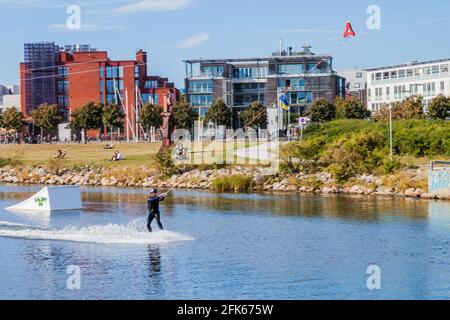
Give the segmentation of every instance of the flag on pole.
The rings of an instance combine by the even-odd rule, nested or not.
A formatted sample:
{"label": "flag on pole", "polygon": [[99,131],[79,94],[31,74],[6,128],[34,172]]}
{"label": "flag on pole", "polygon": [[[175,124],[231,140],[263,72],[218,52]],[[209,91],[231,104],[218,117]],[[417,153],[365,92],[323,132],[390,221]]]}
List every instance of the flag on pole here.
{"label": "flag on pole", "polygon": [[283,93],[280,97],[279,99],[281,108],[285,110],[289,110],[289,105],[290,105],[288,97]]}

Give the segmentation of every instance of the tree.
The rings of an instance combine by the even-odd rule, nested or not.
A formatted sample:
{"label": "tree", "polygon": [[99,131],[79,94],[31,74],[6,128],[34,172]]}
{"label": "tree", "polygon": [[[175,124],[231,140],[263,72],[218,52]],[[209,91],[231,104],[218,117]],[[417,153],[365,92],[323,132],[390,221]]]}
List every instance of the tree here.
{"label": "tree", "polygon": [[85,133],[86,130],[90,130],[101,129],[103,126],[103,104],[97,104],[94,102],[89,102],[82,107],[72,112],[70,124],[70,128],[81,129]]}
{"label": "tree", "polygon": [[308,110],[307,114],[310,118],[312,122],[320,122],[329,121],[336,118],[336,106],[332,103],[325,99],[319,99],[312,103]]}
{"label": "tree", "polygon": [[[392,111],[392,116],[393,120],[423,119],[424,118],[423,103],[423,98],[418,96],[407,98],[400,102],[395,102],[391,105]],[[376,121],[388,121],[390,116],[390,105],[385,105],[376,112],[374,117]]]}
{"label": "tree", "polygon": [[23,128],[23,124],[24,118],[23,113],[19,111],[16,108],[12,107],[5,110],[2,116],[2,125],[4,129],[9,130],[13,130],[19,132]]}
{"label": "tree", "polygon": [[33,110],[31,114],[33,119],[34,124],[40,128],[41,144],[42,142],[44,129],[49,130],[55,129],[57,126],[63,119],[59,109],[58,105],[54,104],[51,105],[47,104],[41,104],[38,109]]}
{"label": "tree", "polygon": [[444,120],[450,117],[450,98],[446,97],[442,95],[439,95],[431,101],[428,107],[428,115],[433,119],[442,119]]}
{"label": "tree", "polygon": [[231,109],[227,106],[223,100],[219,99],[209,108],[205,116],[205,123],[214,123],[214,124],[219,126],[221,125],[229,127],[231,124],[231,115],[232,117]]}
{"label": "tree", "polygon": [[142,109],[140,113],[140,120],[142,125],[146,130],[148,136],[150,128],[157,128],[161,127],[163,123],[163,119],[161,115],[163,111],[162,107],[158,105],[157,105],[146,103]]}
{"label": "tree", "polygon": [[124,116],[122,113],[121,109],[118,105],[114,104],[109,104],[103,107],[102,122],[104,126],[109,128],[110,130],[111,144],[113,143],[113,131],[114,127],[118,128],[122,128],[123,126],[123,120]]}
{"label": "tree", "polygon": [[195,113],[192,109],[189,104],[183,101],[173,107],[173,115],[175,127],[178,129],[189,129],[193,126],[195,117]]}
{"label": "tree", "polygon": [[334,102],[336,109],[336,118],[341,119],[365,119],[370,117],[371,113],[366,107],[362,101],[351,97],[348,99],[342,99],[341,97],[337,97]]}
{"label": "tree", "polygon": [[240,113],[240,116],[243,121],[244,125],[250,127],[255,128],[266,128],[267,124],[267,109],[259,102],[255,100],[250,106]]}

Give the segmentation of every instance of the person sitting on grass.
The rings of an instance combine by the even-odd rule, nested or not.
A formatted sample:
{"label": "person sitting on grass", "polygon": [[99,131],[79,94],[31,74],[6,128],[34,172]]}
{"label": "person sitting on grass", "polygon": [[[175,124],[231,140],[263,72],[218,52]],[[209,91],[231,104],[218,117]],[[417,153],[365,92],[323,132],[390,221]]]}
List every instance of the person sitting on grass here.
{"label": "person sitting on grass", "polygon": [[120,152],[119,151],[115,151],[113,155],[109,160],[111,162],[123,160],[123,158]]}
{"label": "person sitting on grass", "polygon": [[58,154],[55,156],[54,157],[55,161],[57,159],[64,159],[67,153],[67,152],[65,149],[64,152],[62,150],[58,149]]}

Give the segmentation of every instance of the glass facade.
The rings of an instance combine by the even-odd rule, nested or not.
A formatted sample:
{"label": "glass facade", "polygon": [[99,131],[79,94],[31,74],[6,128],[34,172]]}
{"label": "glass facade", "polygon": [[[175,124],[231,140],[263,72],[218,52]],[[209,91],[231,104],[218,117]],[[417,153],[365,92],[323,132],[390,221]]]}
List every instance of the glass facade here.
{"label": "glass facade", "polygon": [[289,100],[291,105],[307,105],[313,102],[313,93],[311,92],[289,92],[288,95]]}
{"label": "glass facade", "polygon": [[322,60],[315,63],[311,63],[289,64],[282,64],[278,65],[278,74],[281,75],[307,74],[309,73],[313,74],[322,73],[331,73],[331,65],[329,61]]}
{"label": "glass facade", "polygon": [[267,77],[267,76],[269,72],[268,67],[243,67],[241,68],[234,68],[233,71],[233,78],[238,79],[245,79],[262,78]]}
{"label": "glass facade", "polygon": [[224,75],[224,66],[206,66],[208,67],[203,67],[202,72],[203,70],[203,74],[208,77],[223,77]]}
{"label": "glass facade", "polygon": [[208,80],[204,81],[191,81],[189,84],[189,93],[212,93],[213,89],[213,85],[211,80]]}
{"label": "glass facade", "polygon": [[213,100],[212,95],[208,95],[208,94],[206,95],[191,95],[190,97],[190,101],[192,106],[203,106],[208,107],[212,104]]}

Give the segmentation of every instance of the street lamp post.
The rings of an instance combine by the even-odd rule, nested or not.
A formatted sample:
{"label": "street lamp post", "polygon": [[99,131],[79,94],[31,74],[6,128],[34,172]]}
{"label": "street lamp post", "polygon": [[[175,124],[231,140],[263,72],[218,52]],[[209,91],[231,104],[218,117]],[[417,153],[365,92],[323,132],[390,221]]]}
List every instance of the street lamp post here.
{"label": "street lamp post", "polygon": [[392,163],[393,159],[393,128],[392,105],[390,105],[389,108],[390,133],[390,160]]}

